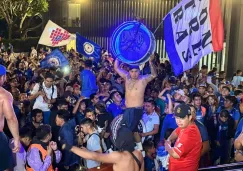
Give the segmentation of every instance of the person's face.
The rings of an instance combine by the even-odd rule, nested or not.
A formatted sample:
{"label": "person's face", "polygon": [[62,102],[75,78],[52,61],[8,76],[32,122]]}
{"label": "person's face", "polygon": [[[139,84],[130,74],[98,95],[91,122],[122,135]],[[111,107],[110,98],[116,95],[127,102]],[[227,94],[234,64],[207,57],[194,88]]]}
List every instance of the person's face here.
{"label": "person's face", "polygon": [[45,81],[45,85],[48,89],[49,88],[53,85],[53,81],[55,81],[51,78],[46,78]]}
{"label": "person's face", "polygon": [[94,105],[98,103],[99,102],[99,98],[96,94],[95,96],[92,100],[92,101]]}
{"label": "person's face", "polygon": [[133,69],[129,71],[129,72],[131,79],[138,79],[140,73],[138,69]]}
{"label": "person's face", "polygon": [[58,126],[62,126],[62,125],[64,121],[64,120],[58,117],[58,114],[56,117],[56,125]]}
{"label": "person's face", "polygon": [[26,147],[28,147],[30,144],[32,140],[30,137],[24,137],[22,140],[23,145]]}
{"label": "person's face", "polygon": [[120,77],[116,79],[116,81],[118,84],[122,84],[122,78]]}
{"label": "person's face", "polygon": [[204,95],[206,90],[205,87],[199,87],[199,89],[198,90],[201,95]]}
{"label": "person's face", "polygon": [[107,81],[104,85],[105,90],[109,90],[111,86],[110,82],[109,84]]}
{"label": "person's face", "polygon": [[231,93],[225,88],[223,88],[222,91],[222,96],[227,96]]}
{"label": "person's face", "polygon": [[155,108],[151,103],[147,102],[146,104],[145,102],[145,111],[148,115],[149,114],[153,113]]}
{"label": "person's face", "polygon": [[206,75],[208,73],[208,69],[202,69],[201,71],[203,75]]}
{"label": "person's face", "polygon": [[219,114],[219,119],[222,120],[220,121],[224,123],[228,121],[228,117],[223,116],[222,118]]}
{"label": "person's face", "polygon": [[84,134],[88,134],[90,129],[90,126],[85,124],[84,125],[80,125],[80,129]]}
{"label": "person's face", "polygon": [[26,93],[22,93],[20,96],[20,101],[24,101],[27,100],[27,94]]}
{"label": "person's face", "polygon": [[180,93],[176,92],[174,96],[175,100],[180,100],[182,96]]}
{"label": "person's face", "polygon": [[185,95],[188,95],[189,93],[188,89],[186,88],[183,89]]}
{"label": "person's face", "polygon": [[73,91],[74,95],[80,95],[80,88],[79,87],[75,87]]}
{"label": "person's face", "polygon": [[196,111],[194,107],[190,107],[191,113],[192,118],[195,119],[196,117]]}
{"label": "person's face", "polygon": [[242,76],[242,72],[241,72],[237,75]]}
{"label": "person's face", "polygon": [[193,101],[195,106],[197,107],[201,106],[201,97],[195,97]]}
{"label": "person's face", "polygon": [[100,111],[96,108],[95,107],[95,112],[96,114],[100,114]]}
{"label": "person's face", "polygon": [[208,87],[207,92],[208,90],[208,93],[212,94],[214,91],[212,87]]}
{"label": "person's face", "polygon": [[188,127],[188,125],[189,125],[192,118],[192,116],[190,115],[188,116],[187,114],[187,116],[183,118],[177,117],[175,117],[176,122],[178,126],[179,127],[183,129],[184,128]]}
{"label": "person's face", "polygon": [[157,157],[153,155],[156,155],[156,148],[153,146],[152,148],[148,150],[151,155],[152,153],[152,157]]}
{"label": "person's face", "polygon": [[23,63],[19,63],[19,69],[22,70],[24,69],[24,64]]}
{"label": "person's face", "polygon": [[230,108],[234,105],[233,104],[230,100],[226,99],[224,102],[224,107],[226,108]]}
{"label": "person's face", "polygon": [[17,87],[18,85],[18,83],[16,79],[11,80],[11,84],[10,82],[11,87]]}
{"label": "person's face", "polygon": [[89,112],[87,113],[86,114],[86,118],[88,118],[92,120],[93,121],[95,121],[96,118],[94,112]]}
{"label": "person's face", "polygon": [[151,95],[151,97],[156,98],[158,97],[158,93],[152,90]]}
{"label": "person's face", "polygon": [[85,111],[86,109],[86,105],[83,101],[80,105],[80,107],[81,111]]}
{"label": "person's face", "polygon": [[37,123],[41,124],[43,121],[43,113],[37,113],[36,117],[34,118],[33,118],[35,123]]}
{"label": "person's face", "polygon": [[114,101],[119,102],[123,101],[122,100],[122,99],[121,95],[117,92],[116,92],[113,97]]}
{"label": "person's face", "polygon": [[208,101],[209,105],[214,105],[215,103],[215,102],[214,98],[210,97],[209,96]]}

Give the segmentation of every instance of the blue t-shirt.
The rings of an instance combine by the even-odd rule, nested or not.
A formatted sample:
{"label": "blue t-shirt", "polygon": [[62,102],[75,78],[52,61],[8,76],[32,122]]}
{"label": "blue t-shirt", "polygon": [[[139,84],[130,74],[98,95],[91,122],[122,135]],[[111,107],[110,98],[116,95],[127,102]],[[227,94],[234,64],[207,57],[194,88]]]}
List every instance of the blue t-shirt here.
{"label": "blue t-shirt", "polygon": [[123,108],[122,110],[121,106],[116,105],[118,104],[112,103],[107,107],[107,111],[112,114],[113,119],[114,118],[119,115],[122,114],[123,114]]}
{"label": "blue t-shirt", "polygon": [[[240,113],[237,109],[233,108],[229,110],[228,110],[231,116],[234,120],[235,121],[240,119]],[[217,113],[220,113],[222,109],[223,111],[224,107],[223,108],[222,106],[218,108]]]}
{"label": "blue t-shirt", "polygon": [[[200,108],[196,110],[196,119],[202,123],[204,123],[204,119],[206,114],[206,110],[204,107],[200,107]],[[204,109],[205,111],[201,110]]]}
{"label": "blue t-shirt", "polygon": [[160,140],[163,140],[165,135],[166,130],[172,128],[172,129],[176,129],[178,126],[176,123],[176,121],[174,115],[175,114],[167,114],[163,122],[163,123],[160,135]]}
{"label": "blue t-shirt", "polygon": [[154,160],[150,159],[149,157],[145,156],[144,160],[145,164],[145,170],[148,171],[156,171],[156,169],[155,165]]}
{"label": "blue t-shirt", "polygon": [[198,122],[200,121],[195,120],[195,123],[199,130],[202,140],[202,142],[208,141],[209,140],[208,133],[206,127],[202,124],[204,123]]}

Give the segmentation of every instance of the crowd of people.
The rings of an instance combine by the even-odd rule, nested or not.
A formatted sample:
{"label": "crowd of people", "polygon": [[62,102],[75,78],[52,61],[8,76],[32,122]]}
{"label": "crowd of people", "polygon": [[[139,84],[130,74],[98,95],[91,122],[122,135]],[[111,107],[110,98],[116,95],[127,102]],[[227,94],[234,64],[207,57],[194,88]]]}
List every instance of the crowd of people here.
{"label": "crowd of people", "polygon": [[107,51],[103,50],[100,59],[86,58],[72,49],[68,51],[63,48],[59,48],[69,61],[69,66],[62,68],[51,67],[47,68],[40,68],[40,62],[52,50],[42,48],[37,51],[33,46],[29,53],[21,53],[16,56],[12,46],[7,49],[2,42],[0,52],[0,154],[0,171],[12,168],[16,171],[36,171],[100,169],[108,165],[104,163],[112,164],[108,169],[119,171],[123,170],[140,171],[155,171],[168,170],[193,171],[199,168],[221,164],[243,161],[242,149],[243,145],[243,114],[243,79],[241,70],[237,70],[235,75],[227,80],[225,71],[219,71],[215,67],[210,72],[205,64],[199,69],[197,65],[193,68],[176,77],[173,73],[169,60],[161,63],[158,54],[151,55],[150,59],[143,67],[128,65],[114,58]]}

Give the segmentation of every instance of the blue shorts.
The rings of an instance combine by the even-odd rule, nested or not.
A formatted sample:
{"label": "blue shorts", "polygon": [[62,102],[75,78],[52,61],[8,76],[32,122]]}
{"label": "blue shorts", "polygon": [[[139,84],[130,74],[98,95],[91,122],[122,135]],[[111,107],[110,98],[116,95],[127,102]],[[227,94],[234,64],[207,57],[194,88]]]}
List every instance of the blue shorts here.
{"label": "blue shorts", "polygon": [[5,169],[10,169],[14,167],[14,163],[12,150],[11,150],[9,145],[9,141],[6,135],[2,132],[0,132],[0,143],[1,141],[0,146],[0,171],[7,170]]}
{"label": "blue shorts", "polygon": [[136,107],[132,108],[126,108],[123,115],[123,119],[121,123],[131,130],[131,131],[136,132],[138,132],[138,125],[142,117],[143,113],[143,107],[134,108]]}

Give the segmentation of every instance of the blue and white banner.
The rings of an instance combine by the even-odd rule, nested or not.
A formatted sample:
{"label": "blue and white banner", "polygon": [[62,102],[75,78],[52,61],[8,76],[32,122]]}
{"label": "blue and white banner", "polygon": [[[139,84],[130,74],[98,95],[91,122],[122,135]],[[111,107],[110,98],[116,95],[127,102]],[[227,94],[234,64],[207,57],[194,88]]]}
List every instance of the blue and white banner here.
{"label": "blue and white banner", "polygon": [[95,59],[99,59],[101,54],[101,47],[95,43],[89,40],[82,36],[78,33],[76,33],[76,50],[80,53],[86,57],[94,57]]}
{"label": "blue and white banner", "polygon": [[224,32],[220,5],[218,0],[182,0],[179,4],[170,11],[164,19],[164,35],[166,50],[176,76],[180,74],[184,71],[191,69],[195,65],[197,64],[202,57],[212,52],[219,51],[223,49]]}
{"label": "blue and white banner", "polygon": [[53,51],[43,59],[40,63],[40,67],[43,68],[58,67],[63,67],[67,65],[69,65],[69,63],[67,59],[59,49],[56,49]]}

